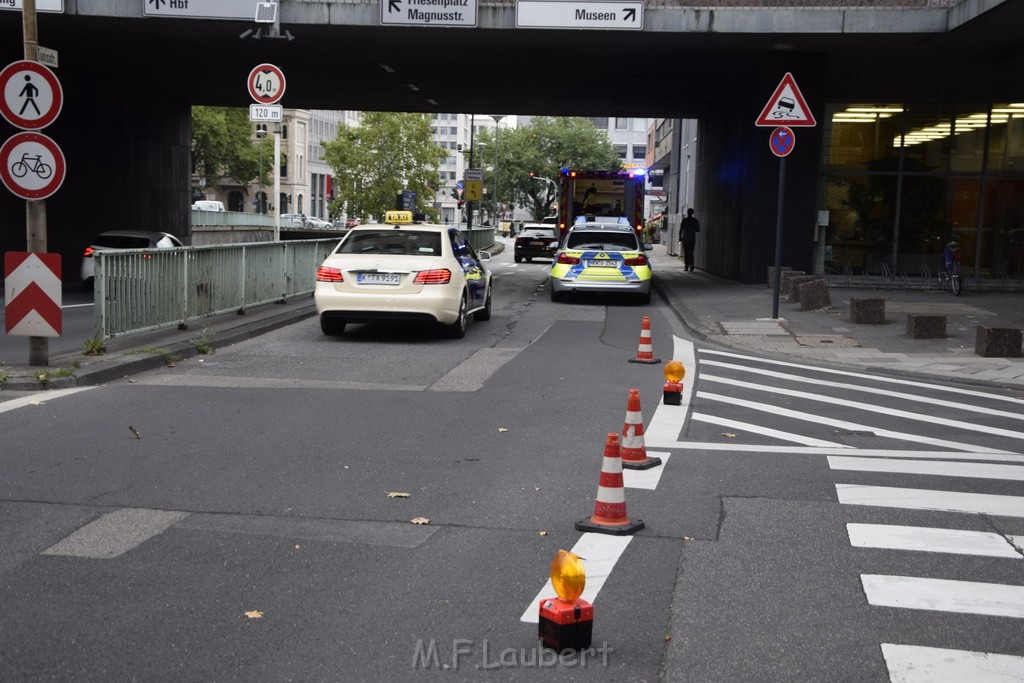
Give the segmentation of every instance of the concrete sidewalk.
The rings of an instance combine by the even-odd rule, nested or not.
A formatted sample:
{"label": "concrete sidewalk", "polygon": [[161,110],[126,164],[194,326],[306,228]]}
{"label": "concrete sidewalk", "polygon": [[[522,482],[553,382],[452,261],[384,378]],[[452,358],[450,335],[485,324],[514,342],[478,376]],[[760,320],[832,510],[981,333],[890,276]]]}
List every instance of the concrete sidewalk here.
{"label": "concrete sidewalk", "polygon": [[[777,355],[946,380],[961,381],[1024,390],[1024,358],[986,358],[975,354],[977,326],[1024,328],[1024,294],[1017,292],[973,292],[967,289],[958,297],[947,291],[908,290],[849,288],[829,288],[831,307],[806,312],[780,294],[777,320],[773,320],[773,290],[764,283],[755,285],[738,283],[697,270],[684,272],[681,258],[667,255],[665,245],[656,245],[651,255],[657,292],[697,336],[748,353]],[[907,335],[906,314],[946,315],[946,339],[915,339]],[[854,324],[850,318],[850,298],[880,298],[885,300],[885,322],[881,324]]]}

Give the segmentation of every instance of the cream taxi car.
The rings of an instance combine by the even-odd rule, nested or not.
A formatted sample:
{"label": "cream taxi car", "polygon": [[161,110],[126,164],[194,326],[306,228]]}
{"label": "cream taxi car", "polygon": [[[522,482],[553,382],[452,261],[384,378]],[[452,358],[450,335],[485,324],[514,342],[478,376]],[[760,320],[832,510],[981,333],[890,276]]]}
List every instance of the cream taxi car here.
{"label": "cream taxi car", "polygon": [[412,213],[407,211],[388,211],[384,223],[360,225],[351,229],[317,271],[314,295],[315,306],[323,333],[327,335],[343,335],[347,323],[370,323],[384,321],[434,321],[442,325],[450,338],[465,336],[469,314],[481,322],[491,318],[491,273],[483,264],[491,259],[487,251],[475,252],[464,234],[450,226],[414,222]]}

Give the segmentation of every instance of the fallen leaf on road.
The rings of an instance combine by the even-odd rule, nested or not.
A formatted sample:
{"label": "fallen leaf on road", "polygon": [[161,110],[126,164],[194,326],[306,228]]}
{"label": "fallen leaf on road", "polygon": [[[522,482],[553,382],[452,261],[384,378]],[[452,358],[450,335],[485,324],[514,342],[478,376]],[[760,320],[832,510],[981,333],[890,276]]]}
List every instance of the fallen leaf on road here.
{"label": "fallen leaf on road", "polygon": [[137,439],[141,439],[141,433],[132,426],[130,425],[129,424],[128,428],[132,435]]}
{"label": "fallen leaf on road", "polygon": [[504,427],[499,427],[498,430],[499,433],[509,432],[509,429]]}
{"label": "fallen leaf on road", "polygon": [[672,636],[670,635],[666,635],[664,639],[666,642],[672,640]]}
{"label": "fallen leaf on road", "polygon": [[255,610],[245,612],[245,616],[251,619],[259,619],[263,617],[263,612]]}
{"label": "fallen leaf on road", "polygon": [[431,521],[427,518],[421,517],[416,517],[411,520],[412,524],[417,524],[424,525],[429,523]]}
{"label": "fallen leaf on road", "polygon": [[541,490],[540,487],[536,486],[534,487],[535,491],[539,491]]}
{"label": "fallen leaf on road", "polygon": [[44,405],[44,403],[40,401],[36,400],[32,400],[34,401],[30,401],[30,405]]}
{"label": "fallen leaf on road", "polygon": [[301,545],[297,544],[293,547],[297,550],[301,548]]}
{"label": "fallen leaf on road", "polygon": [[687,541],[692,540],[692,537],[686,536],[685,536],[681,538],[683,539],[681,540]]}
{"label": "fallen leaf on road", "polygon": [[729,438],[734,438],[738,435],[734,433],[725,432],[721,434],[721,436]]}
{"label": "fallen leaf on road", "polygon": [[547,536],[550,534],[546,531],[542,530],[543,531],[538,532],[540,536]]}
{"label": "fallen leaf on road", "polygon": [[391,498],[407,498],[411,496],[411,494],[402,492],[387,492],[387,496]]}

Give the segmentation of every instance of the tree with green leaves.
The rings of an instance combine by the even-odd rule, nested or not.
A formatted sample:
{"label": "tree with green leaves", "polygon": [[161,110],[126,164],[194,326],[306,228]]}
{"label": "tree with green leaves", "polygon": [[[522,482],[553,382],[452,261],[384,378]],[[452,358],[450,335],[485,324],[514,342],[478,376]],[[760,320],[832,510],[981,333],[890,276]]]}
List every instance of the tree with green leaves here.
{"label": "tree with green leaves", "polygon": [[364,222],[371,216],[383,221],[385,211],[395,209],[397,195],[404,190],[416,192],[419,202],[418,210],[434,221],[439,219],[438,212],[433,206],[435,194],[440,184],[438,174],[440,163],[449,153],[434,142],[430,115],[413,113],[365,112],[359,127],[342,127],[336,139],[323,143],[324,158],[334,171],[335,198],[331,204],[331,213],[341,213],[343,206],[347,206],[347,214]]}
{"label": "tree with green leaves", "polygon": [[[557,198],[557,187],[559,172],[562,168],[604,170],[618,170],[622,164],[605,131],[597,129],[589,120],[578,117],[535,117],[527,126],[497,130],[498,199],[501,204],[513,204],[528,207],[536,221],[553,214]],[[482,131],[475,141],[475,166],[486,168],[484,187],[494,188],[495,136],[489,131]],[[530,178],[531,171],[538,180]]]}
{"label": "tree with green leaves", "polygon": [[264,182],[273,162],[267,163],[272,157],[273,146],[271,140],[254,141],[252,123],[247,109],[223,107],[193,106],[191,114],[192,123],[191,168],[192,174],[206,180],[206,186],[216,186],[224,176],[242,184],[247,184],[259,175],[259,163],[260,145],[264,145]]}

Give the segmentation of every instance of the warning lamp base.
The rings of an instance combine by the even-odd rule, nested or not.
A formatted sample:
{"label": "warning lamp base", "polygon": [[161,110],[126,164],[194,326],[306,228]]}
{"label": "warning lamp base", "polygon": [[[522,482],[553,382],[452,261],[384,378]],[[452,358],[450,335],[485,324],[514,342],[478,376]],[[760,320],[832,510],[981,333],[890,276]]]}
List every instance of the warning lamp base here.
{"label": "warning lamp base", "polygon": [[682,394],[683,386],[681,383],[671,382],[666,382],[663,386],[663,403],[666,405],[681,405],[682,401]]}
{"label": "warning lamp base", "polygon": [[568,602],[558,598],[548,598],[540,600],[538,631],[539,637],[544,646],[560,651],[567,649],[582,650],[590,647],[592,638],[593,622],[593,607],[591,603],[579,599],[574,602]]}
{"label": "warning lamp base", "polygon": [[654,364],[658,364],[662,362],[660,358],[642,359],[633,357],[627,360],[631,363]]}
{"label": "warning lamp base", "polygon": [[642,460],[622,460],[622,466],[625,469],[640,470],[645,470],[662,465],[662,459],[655,456],[649,456]]}

